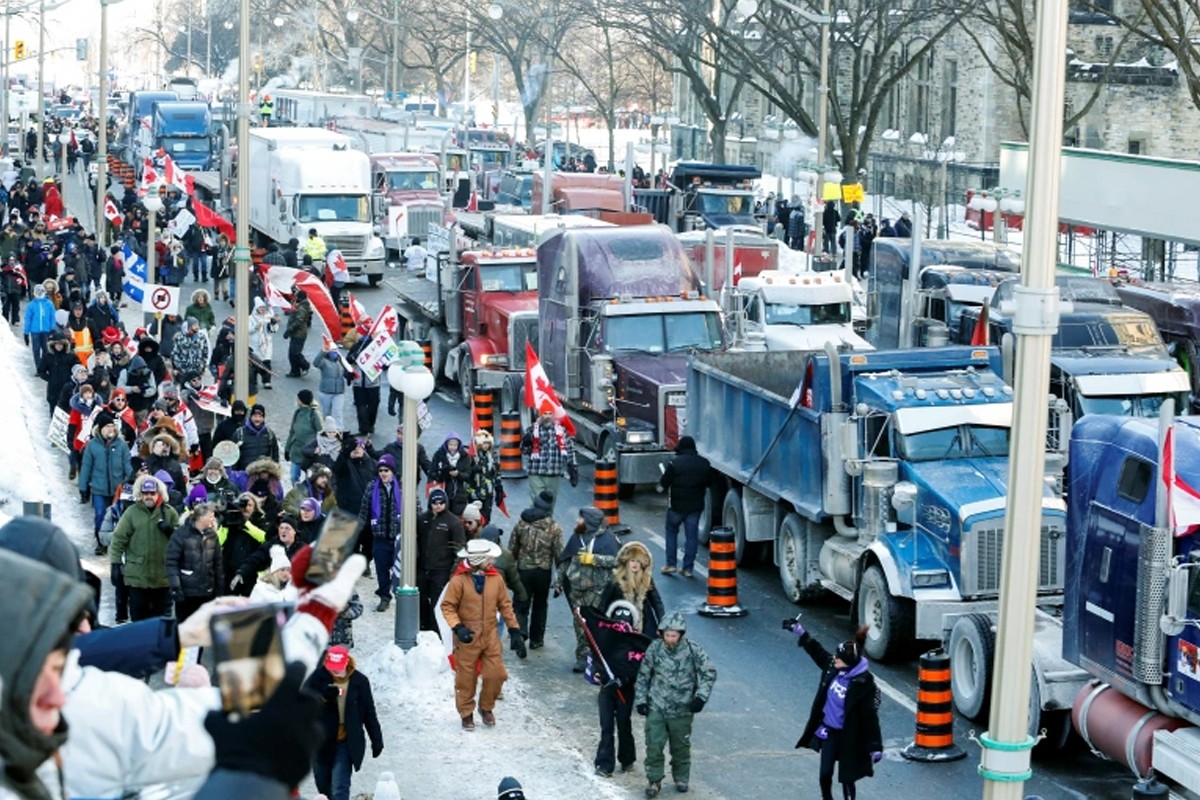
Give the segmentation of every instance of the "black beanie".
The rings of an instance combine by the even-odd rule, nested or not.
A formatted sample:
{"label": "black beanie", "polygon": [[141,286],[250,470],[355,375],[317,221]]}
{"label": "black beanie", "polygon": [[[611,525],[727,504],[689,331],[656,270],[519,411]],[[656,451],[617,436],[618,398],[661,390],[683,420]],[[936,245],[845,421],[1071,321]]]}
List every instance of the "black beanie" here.
{"label": "black beanie", "polygon": [[300,389],[297,394],[297,399],[304,405],[312,405],[314,398],[313,392],[309,389]]}
{"label": "black beanie", "polygon": [[856,667],[861,659],[860,648],[855,640],[848,640],[839,645],[835,653],[835,658],[839,659],[850,668]]}

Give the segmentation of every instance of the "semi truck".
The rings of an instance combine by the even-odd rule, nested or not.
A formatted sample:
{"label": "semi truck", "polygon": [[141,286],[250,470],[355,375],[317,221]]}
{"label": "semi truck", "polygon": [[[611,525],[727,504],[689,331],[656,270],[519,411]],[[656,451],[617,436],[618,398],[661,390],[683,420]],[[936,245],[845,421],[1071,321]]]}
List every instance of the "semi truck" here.
{"label": "semi truck", "polygon": [[1091,415],[1076,423],[1070,442],[1071,482],[1066,537],[1067,561],[1062,640],[1064,656],[1093,679],[1079,689],[1071,711],[1076,728],[1092,750],[1129,767],[1140,783],[1133,797],[1200,797],[1200,658],[1200,546],[1194,487],[1200,487],[1200,421],[1163,414],[1158,421],[1106,415]]}
{"label": "semi truck", "polygon": [[[995,612],[999,595],[1013,406],[1011,387],[1001,378],[998,349],[959,347],[840,353],[829,345],[823,352],[696,353],[690,360],[687,388],[687,430],[720,477],[709,493],[701,529],[723,525],[733,530],[739,561],[761,545],[773,549],[784,593],[793,602],[812,600],[828,591],[847,600],[857,625],[871,625],[865,648],[871,658],[885,660],[902,656],[915,640],[943,640],[956,614]],[[1037,585],[1040,604],[1062,602],[1066,505],[1047,484],[1042,501],[1041,556]]]}
{"label": "semi truck", "polygon": [[385,245],[389,251],[398,255],[411,244],[426,241],[432,226],[436,227],[444,225],[446,206],[441,193],[441,168],[437,157],[431,154],[393,152],[389,153],[373,153],[369,156],[373,191],[373,215],[377,224],[382,231]]}
{"label": "semi truck", "polygon": [[131,164],[138,159],[137,145],[140,131],[151,128],[154,106],[160,102],[172,102],[180,100],[174,91],[137,91],[130,93],[125,121],[119,130],[115,141],[110,144],[116,156]]}
{"label": "semi truck", "polygon": [[162,101],[154,104],[149,128],[140,125],[138,136],[138,157],[136,166],[141,167],[147,157],[154,158],[160,150],[171,157],[172,161],[181,168],[190,171],[207,171],[214,168],[215,162],[212,116],[207,103],[202,101]]}
{"label": "semi truck", "polygon": [[539,359],[578,432],[576,441],[599,457],[617,464],[618,493],[629,497],[637,485],[656,482],[685,428],[687,353],[721,349],[724,345],[718,304],[700,293],[700,282],[671,230],[658,224],[625,227],[564,229],[553,233],[538,247]]}
{"label": "semi truck", "polygon": [[842,350],[870,350],[874,348],[855,331],[853,316],[854,291],[840,271],[821,273],[787,273],[771,270],[741,279],[737,286],[725,293],[727,325],[733,329],[731,338],[750,349],[783,350],[821,350],[828,342]]}
{"label": "semi truck", "polygon": [[1200,287],[1195,284],[1139,283],[1122,283],[1115,284],[1116,291],[1124,304],[1143,312],[1152,318],[1172,355],[1189,376],[1192,402],[1189,408],[1193,412],[1197,410],[1197,400],[1200,396]]}
{"label": "semi truck", "polygon": [[257,242],[274,241],[283,244],[293,237],[303,242],[314,228],[330,250],[340,250],[351,275],[366,277],[373,287],[382,280],[386,253],[383,241],[373,233],[371,218],[371,188],[370,163],[365,153],[352,149],[352,140],[341,134],[319,128],[264,128],[252,130],[247,161],[250,203],[250,225]]}

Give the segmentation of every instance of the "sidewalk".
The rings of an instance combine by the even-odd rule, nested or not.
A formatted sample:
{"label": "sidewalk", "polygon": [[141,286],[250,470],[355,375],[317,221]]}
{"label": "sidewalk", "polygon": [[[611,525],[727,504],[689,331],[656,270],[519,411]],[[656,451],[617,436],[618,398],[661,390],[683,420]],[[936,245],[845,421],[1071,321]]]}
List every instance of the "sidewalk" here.
{"label": "sidewalk", "polygon": [[88,189],[85,172],[82,167],[81,158],[74,174],[65,173],[60,176],[63,187],[63,196],[65,207],[68,213],[76,217],[87,232],[95,232],[95,196]]}

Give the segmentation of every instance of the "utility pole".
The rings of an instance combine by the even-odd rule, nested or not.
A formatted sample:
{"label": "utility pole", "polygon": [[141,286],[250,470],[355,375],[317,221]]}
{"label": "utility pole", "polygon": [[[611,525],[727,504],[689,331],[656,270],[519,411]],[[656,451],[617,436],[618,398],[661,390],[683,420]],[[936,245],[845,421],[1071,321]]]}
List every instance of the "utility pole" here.
{"label": "utility pole", "polygon": [[36,142],[37,150],[35,159],[37,168],[36,172],[39,184],[44,177],[44,146],[45,124],[44,79],[45,27],[45,0],[39,0],[39,37],[38,60],[38,89],[36,101],[36,112],[38,120],[37,138]]}
{"label": "utility pole", "polygon": [[107,190],[107,104],[108,84],[107,67],[108,53],[107,49],[108,21],[108,7],[110,0],[101,0],[101,13],[99,63],[98,141],[96,154],[97,166],[96,210],[95,221],[97,241],[102,250],[107,243],[107,221],[105,215],[105,201]]}
{"label": "utility pole", "polygon": [[249,394],[249,291],[250,247],[248,182],[249,170],[249,118],[251,111],[249,100],[250,0],[240,0],[239,26],[239,65],[237,139],[238,148],[235,271],[235,321],[234,396],[245,403]]}
{"label": "utility pole", "polygon": [[[11,10],[6,3],[5,14],[4,54],[3,63],[3,93],[0,97],[0,117],[3,121],[3,138],[0,142],[0,152],[5,156],[9,155],[8,133],[9,121],[9,107],[8,102],[10,81],[9,76],[10,63],[13,55],[13,48],[10,33]],[[19,136],[24,137],[23,129]]]}
{"label": "utility pole", "polygon": [[205,5],[206,33],[206,61],[205,76],[212,78],[212,19],[211,8],[206,0]]}

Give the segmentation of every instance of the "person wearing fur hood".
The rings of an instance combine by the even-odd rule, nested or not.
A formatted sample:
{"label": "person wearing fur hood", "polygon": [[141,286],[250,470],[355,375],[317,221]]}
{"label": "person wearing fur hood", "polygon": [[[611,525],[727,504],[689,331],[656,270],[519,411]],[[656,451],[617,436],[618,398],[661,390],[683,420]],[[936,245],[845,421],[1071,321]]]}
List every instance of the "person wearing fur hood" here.
{"label": "person wearing fur hood", "polygon": [[176,487],[185,487],[187,483],[180,457],[182,450],[182,440],[174,432],[174,424],[169,422],[165,424],[159,424],[147,430],[142,439],[138,452],[139,463],[137,467],[153,475],[161,471],[170,475]]}
{"label": "person wearing fur hood", "polygon": [[261,573],[250,595],[250,602],[257,603],[295,602],[299,593],[291,582],[291,563],[282,544],[275,544],[270,547],[270,563],[267,569]]}

